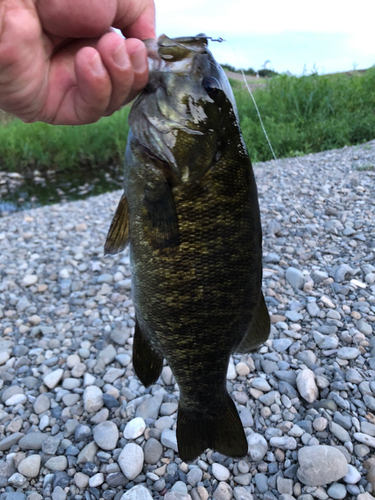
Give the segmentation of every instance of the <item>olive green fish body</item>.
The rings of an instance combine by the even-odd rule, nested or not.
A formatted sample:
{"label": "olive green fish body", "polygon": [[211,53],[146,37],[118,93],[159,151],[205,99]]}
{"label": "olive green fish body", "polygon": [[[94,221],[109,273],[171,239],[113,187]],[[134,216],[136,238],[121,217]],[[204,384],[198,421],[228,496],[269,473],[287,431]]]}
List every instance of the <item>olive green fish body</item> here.
{"label": "olive green fish body", "polygon": [[[138,115],[134,118],[126,152],[125,193],[132,272],[132,291],[137,321],[133,351],[133,367],[143,383],[154,383],[161,373],[163,357],[167,360],[179,386],[180,396],[177,435],[180,454],[184,459],[192,459],[209,446],[231,456],[247,454],[247,443],[238,415],[226,389],[226,375],[230,355],[234,352],[249,352],[267,338],[269,331],[269,319],[261,290],[262,271],[261,228],[256,186],[249,157],[243,142],[232,98],[223,91],[223,77],[214,66],[214,75],[220,77],[220,90],[214,93],[208,81],[210,95],[205,102],[202,79],[207,78],[206,71],[212,72],[213,57],[205,52],[193,55],[193,73],[199,72],[188,95],[190,72],[182,75],[184,92],[180,96],[186,106],[180,112],[183,118],[187,106],[185,96],[194,95],[194,103],[198,108],[193,119],[193,133],[182,119],[183,127],[172,129],[173,137],[167,137],[171,129],[160,132],[163,122],[154,120],[147,128],[155,101],[148,96],[134,107]],[[162,80],[167,93],[171,93],[172,77],[167,74],[166,82]],[[158,102],[160,108],[168,101],[165,97]],[[208,65],[198,57],[208,57]],[[139,112],[145,108],[147,112],[140,118]],[[109,241],[115,232],[111,225]],[[195,113],[190,103],[190,117]],[[151,129],[156,122],[157,132]],[[202,69],[202,76],[194,65]],[[155,109],[155,116],[159,117],[159,110]]]}

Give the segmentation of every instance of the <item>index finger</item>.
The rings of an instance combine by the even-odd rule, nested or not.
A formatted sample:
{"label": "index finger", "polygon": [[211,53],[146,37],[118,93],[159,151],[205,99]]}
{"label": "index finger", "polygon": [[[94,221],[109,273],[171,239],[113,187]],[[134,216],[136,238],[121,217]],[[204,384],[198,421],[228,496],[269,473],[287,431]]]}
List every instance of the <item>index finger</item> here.
{"label": "index finger", "polygon": [[155,9],[154,0],[137,0],[133,1],[122,0],[118,0],[119,9],[118,9],[116,18],[113,25],[116,28],[120,29],[125,37],[129,38],[131,37],[143,40],[156,37],[155,30]]}
{"label": "index finger", "polygon": [[82,0],[78,2],[74,0],[36,0],[36,5],[39,17],[44,30],[53,35],[65,38],[84,38],[99,37],[110,30],[111,26],[118,28],[123,32],[124,36],[137,38],[142,40],[155,37],[155,10],[153,0]]}

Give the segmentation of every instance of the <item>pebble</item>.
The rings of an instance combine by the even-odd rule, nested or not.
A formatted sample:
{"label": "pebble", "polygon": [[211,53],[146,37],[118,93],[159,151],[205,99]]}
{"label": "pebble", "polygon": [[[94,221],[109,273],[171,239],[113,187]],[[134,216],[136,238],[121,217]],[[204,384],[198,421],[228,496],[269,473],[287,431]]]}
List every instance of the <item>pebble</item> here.
{"label": "pebble", "polygon": [[136,417],[127,423],[124,432],[124,437],[127,439],[135,439],[142,435],[146,427],[146,423],[142,417]]}
{"label": "pebble", "polygon": [[123,473],[127,479],[132,480],[136,478],[141,472],[143,467],[144,456],[143,449],[138,445],[134,443],[128,443],[123,449],[120,454],[118,460],[119,465]]}
{"label": "pebble", "polygon": [[161,444],[158,440],[154,438],[150,438],[146,443],[144,447],[144,458],[146,463],[151,464],[156,464],[160,458],[163,452],[163,448]]}
{"label": "pebble", "polygon": [[306,446],[298,450],[298,461],[300,466],[297,472],[298,479],[304,484],[308,486],[318,486],[328,484],[344,477],[348,472],[348,465],[344,455],[335,447],[324,445],[316,445],[314,446]]}
{"label": "pebble", "polygon": [[94,385],[86,387],[84,391],[83,396],[84,409],[89,413],[97,412],[103,405],[103,394],[100,388]]}
{"label": "pebble", "polygon": [[168,429],[164,429],[161,435],[161,442],[165,447],[170,448],[175,451],[177,452],[178,451],[177,442],[176,432],[173,430]]}
{"label": "pebble", "polygon": [[46,461],[45,466],[46,467],[53,471],[64,471],[67,467],[68,461],[67,463],[67,458],[63,455],[59,456],[52,457]]}
{"label": "pebble", "polygon": [[59,369],[53,371],[45,376],[43,380],[45,385],[50,389],[54,389],[59,383],[64,373],[64,369],[59,368]]}
{"label": "pebble", "polygon": [[327,492],[329,496],[333,499],[338,500],[346,498],[347,494],[347,491],[344,485],[339,483],[334,483],[328,488]]}
{"label": "pebble", "polygon": [[299,373],[296,380],[298,390],[303,398],[310,403],[313,403],[318,398],[319,394],[318,389],[316,385],[314,373],[310,369],[306,368]]}
{"label": "pebble", "polygon": [[93,437],[96,444],[103,450],[110,451],[115,449],[119,438],[119,432],[118,428],[114,422],[110,421],[106,421],[101,423],[94,427],[93,432]]}
{"label": "pebble", "polygon": [[50,399],[44,394],[40,394],[36,399],[33,406],[34,408],[34,412],[38,415],[45,412],[46,411],[50,408]]}
{"label": "pebble", "polygon": [[215,477],[218,481],[225,481],[229,479],[230,475],[230,473],[228,469],[222,465],[217,463],[213,463],[212,466],[212,472]]}
{"label": "pebble", "polygon": [[121,496],[121,500],[152,500],[152,496],[148,489],[145,486],[141,485],[138,485],[134,486],[128,491]]}
{"label": "pebble", "polygon": [[257,433],[253,433],[247,436],[248,448],[248,452],[252,460],[256,462],[260,462],[266,454],[268,450],[268,445],[266,440],[263,435]]}
{"label": "pebble", "polygon": [[34,478],[38,476],[40,468],[41,462],[41,457],[38,455],[30,455],[27,457],[19,463],[18,468],[18,472],[24,476],[28,478]]}

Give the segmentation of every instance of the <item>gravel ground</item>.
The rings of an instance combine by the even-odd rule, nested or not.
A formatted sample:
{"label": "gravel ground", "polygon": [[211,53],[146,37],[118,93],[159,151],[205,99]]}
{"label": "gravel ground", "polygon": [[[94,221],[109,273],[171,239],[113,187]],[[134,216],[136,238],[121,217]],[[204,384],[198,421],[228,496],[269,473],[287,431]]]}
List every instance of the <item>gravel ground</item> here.
{"label": "gravel ground", "polygon": [[211,450],[189,465],[178,458],[175,429],[178,390],[169,367],[165,366],[159,383],[146,390],[134,375],[131,360],[134,310],[130,296],[129,254],[103,257],[103,242],[121,192],[22,212],[0,219],[0,313],[2,332],[0,340],[0,500],[125,499],[214,500],[285,500],[342,499],[371,500],[375,487],[375,229],[375,140],[366,145],[255,165],[264,229],[264,290],[272,321],[271,338],[253,355],[234,356],[228,370],[228,388],[238,408],[249,441],[249,454],[241,460],[230,459]]}

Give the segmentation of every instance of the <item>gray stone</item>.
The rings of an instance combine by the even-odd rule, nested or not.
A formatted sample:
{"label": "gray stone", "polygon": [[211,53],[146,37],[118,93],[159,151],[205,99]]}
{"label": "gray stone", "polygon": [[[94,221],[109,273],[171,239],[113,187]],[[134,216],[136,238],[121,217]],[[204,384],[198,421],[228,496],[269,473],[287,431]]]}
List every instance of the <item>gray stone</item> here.
{"label": "gray stone", "polygon": [[246,489],[242,487],[236,487],[233,489],[233,493],[235,500],[253,500],[253,497],[251,493]]}
{"label": "gray stone", "polygon": [[283,450],[294,450],[297,448],[297,444],[296,439],[290,436],[283,436],[279,437],[275,436],[270,439],[270,445]]}
{"label": "gray stone", "polygon": [[177,452],[178,451],[177,442],[176,431],[169,429],[164,429],[161,436],[161,442],[165,447],[170,448]]}
{"label": "gray stone", "polygon": [[364,395],[363,400],[367,408],[371,411],[375,411],[375,398],[372,396],[368,395]]}
{"label": "gray stone", "polygon": [[142,435],[146,427],[145,420],[141,417],[136,417],[128,422],[124,430],[124,437],[127,439],[135,439]]}
{"label": "gray stone", "polygon": [[[296,311],[287,311],[286,310],[285,315],[290,321],[295,322],[301,321],[303,319],[303,315],[299,313]],[[288,339],[281,339],[284,340],[290,340]],[[283,351],[279,351],[277,352],[281,352]]]}
{"label": "gray stone", "polygon": [[352,269],[349,265],[345,264],[338,265],[340,266],[335,267],[333,271],[332,276],[334,278],[335,282],[340,283],[353,274],[353,270]]}
{"label": "gray stone", "polygon": [[4,403],[11,397],[16,394],[24,394],[24,390],[20,387],[16,385],[12,385],[3,391],[1,398],[2,402]]}
{"label": "gray stone", "polygon": [[159,412],[162,402],[162,395],[155,395],[144,400],[137,408],[135,416],[143,418],[145,420],[149,418],[155,420],[158,418]]}
{"label": "gray stone", "polygon": [[367,434],[359,433],[361,432],[357,432],[353,434],[354,438],[355,439],[361,443],[373,448],[375,448],[375,437],[369,436]]}
{"label": "gray stone", "polygon": [[348,471],[348,465],[345,456],[335,447],[323,445],[317,445],[315,446],[305,446],[298,451],[298,459],[300,467],[297,472],[298,479],[304,484],[308,486],[319,486],[331,483],[344,477]]}
{"label": "gray stone", "polygon": [[264,474],[260,473],[257,473],[254,477],[256,487],[260,493],[265,493],[267,490],[268,492],[268,482],[267,478]]}
{"label": "gray stone", "polygon": [[361,475],[357,469],[353,466],[350,464],[348,464],[348,473],[344,476],[343,480],[348,484],[357,484],[361,479]]}
{"label": "gray stone", "polygon": [[38,432],[31,432],[23,437],[18,441],[18,445],[22,448],[20,449],[29,450],[39,450],[42,448],[42,444],[45,439],[46,439],[47,435],[41,432],[37,431]]}
{"label": "gray stone", "polygon": [[98,448],[95,442],[94,441],[88,444],[82,449],[77,458],[77,464],[84,464],[87,462],[93,462],[97,452]]}
{"label": "gray stone", "polygon": [[343,484],[338,483],[334,483],[328,488],[327,492],[330,497],[335,500],[338,500],[346,498],[347,493],[346,488]]}
{"label": "gray stone", "polygon": [[228,469],[222,465],[218,463],[213,463],[212,466],[212,472],[215,478],[219,481],[226,481],[230,478],[230,473]]}
{"label": "gray stone", "polygon": [[119,433],[118,428],[114,422],[108,421],[100,423],[94,427],[93,432],[93,436],[94,440],[99,447],[104,450],[110,451],[115,449],[119,438]]}
{"label": "gray stone", "polygon": [[298,390],[303,398],[310,403],[313,403],[318,398],[319,394],[318,388],[317,388],[315,380],[315,375],[310,369],[306,368],[300,372],[297,376],[297,386]]}
{"label": "gray stone", "polygon": [[195,487],[199,481],[200,482],[202,479],[203,473],[201,469],[198,467],[193,467],[189,472],[187,475],[187,482],[193,487]]}
{"label": "gray stone", "polygon": [[33,406],[34,410],[34,412],[38,415],[46,411],[50,408],[50,399],[44,394],[40,394],[36,399]]}
{"label": "gray stone", "polygon": [[261,434],[253,433],[247,436],[248,448],[248,452],[252,460],[257,462],[262,461],[268,450],[268,445],[266,439]]}
{"label": "gray stone", "polygon": [[161,457],[161,456],[163,452],[163,448],[161,444],[158,440],[154,438],[150,438],[146,443],[144,447],[144,459],[147,464],[156,464]]}
{"label": "gray stone", "polygon": [[364,320],[362,319],[360,319],[356,324],[358,330],[362,333],[367,336],[369,336],[373,333],[373,329],[371,325]]}
{"label": "gray stone", "polygon": [[52,494],[52,500],[66,500],[67,496],[65,492],[60,486],[56,486],[53,491]]}
{"label": "gray stone", "polygon": [[18,472],[20,473],[28,478],[34,478],[38,476],[40,468],[41,462],[41,457],[38,455],[30,455],[20,462],[18,466]]}
{"label": "gray stone", "polygon": [[362,382],[363,380],[363,378],[356,369],[353,368],[349,368],[346,373],[346,381],[349,382],[356,384],[358,384]]}
{"label": "gray stone", "polygon": [[271,387],[267,381],[264,378],[260,377],[255,377],[251,382],[251,387],[260,390],[264,392],[268,392],[271,391]]}
{"label": "gray stone", "polygon": [[356,348],[352,347],[343,347],[338,350],[337,355],[338,358],[348,360],[355,359],[360,355],[360,351]]}
{"label": "gray stone", "polygon": [[18,443],[21,438],[25,436],[26,435],[20,432],[14,432],[16,433],[10,435],[6,437],[0,441],[0,451],[6,451],[10,449],[13,445]]}
{"label": "gray stone", "polygon": [[315,364],[317,359],[316,355],[313,351],[309,350],[305,350],[300,352],[296,356],[298,360],[302,361],[308,368],[310,368]]}
{"label": "gray stone", "polygon": [[136,485],[126,492],[121,498],[121,500],[152,500],[152,496],[150,492],[145,486],[141,485]]}
{"label": "gray stone", "polygon": [[85,488],[88,486],[89,480],[89,476],[81,472],[77,472],[74,476],[74,481],[77,487],[81,489]]}
{"label": "gray stone", "polygon": [[340,441],[344,443],[347,442],[351,441],[350,435],[349,434],[347,430],[346,430],[340,425],[334,422],[330,422],[330,430],[333,435]]}
{"label": "gray stone", "polygon": [[53,471],[63,471],[67,468],[68,464],[67,459],[64,455],[60,455],[60,456],[51,457],[45,464],[45,468],[46,467]]}
{"label": "gray stone", "polygon": [[298,289],[302,289],[304,285],[304,278],[303,273],[299,270],[293,267],[289,267],[286,271],[285,275],[286,279],[293,288]]}
{"label": "gray stone", "polygon": [[285,494],[292,495],[293,493],[293,480],[291,479],[284,478],[280,476],[277,479],[277,489],[280,494]]}
{"label": "gray stone", "polygon": [[59,368],[46,375],[43,380],[44,384],[50,389],[54,389],[57,386],[61,379],[63,375],[64,371],[63,369]]}
{"label": "gray stone", "polygon": [[100,388],[94,385],[87,386],[83,394],[84,409],[89,413],[96,412],[102,408],[103,404],[103,394]]}
{"label": "gray stone", "polygon": [[134,443],[128,443],[123,449],[120,454],[118,460],[119,465],[122,471],[127,478],[127,479],[132,480],[136,478],[141,472],[143,467],[144,456],[143,449],[138,445]]}
{"label": "gray stone", "polygon": [[278,391],[271,391],[259,397],[259,401],[261,401],[264,405],[269,406],[271,406],[276,400],[280,395]]}
{"label": "gray stone", "polygon": [[8,480],[8,482],[16,487],[23,487],[27,481],[27,479],[21,474],[17,472],[18,473],[14,473]]}
{"label": "gray stone", "polygon": [[232,489],[229,484],[226,483],[221,481],[218,485],[213,495],[213,499],[216,500],[230,500],[232,497]]}

